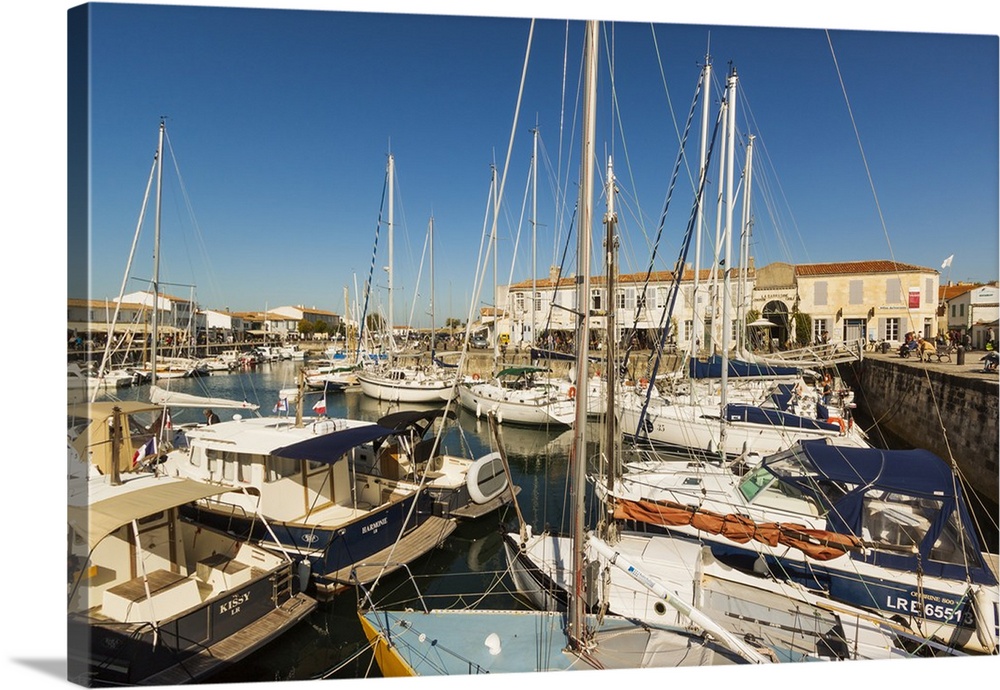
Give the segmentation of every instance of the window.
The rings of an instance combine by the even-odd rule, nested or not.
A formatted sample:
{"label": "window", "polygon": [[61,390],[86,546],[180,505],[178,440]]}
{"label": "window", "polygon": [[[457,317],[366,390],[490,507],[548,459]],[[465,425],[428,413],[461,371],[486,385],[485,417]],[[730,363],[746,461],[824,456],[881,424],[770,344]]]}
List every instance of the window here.
{"label": "window", "polygon": [[827,283],[824,281],[817,281],[814,286],[814,304],[818,306],[827,306]]}
{"label": "window", "polygon": [[543,310],[542,301],[542,296],[540,292],[534,292],[533,308],[535,312],[539,312]]}
{"label": "window", "polygon": [[813,319],[813,333],[812,335],[813,341],[817,343],[822,342],[823,337],[823,333],[828,331],[827,323],[827,319]]}
{"label": "window", "polygon": [[[656,304],[661,308],[665,308],[668,302],[668,289],[665,287],[657,287],[655,291],[656,297]],[[691,300],[690,298],[686,301],[690,306]]]}
{"label": "window", "polygon": [[616,291],[615,300],[615,307],[620,310],[625,308],[625,291],[620,289]]}
{"label": "window", "polygon": [[693,320],[688,319],[683,322],[683,330],[684,336],[678,336],[686,339],[690,338],[693,334]]}
{"label": "window", "polygon": [[514,308],[515,312],[523,312],[524,308],[524,292],[516,292],[514,295]]}
{"label": "window", "polygon": [[849,304],[854,305],[863,304],[864,301],[863,280],[851,280],[849,283]]}
{"label": "window", "polygon": [[625,303],[624,305],[627,310],[634,311],[636,308],[636,288],[630,287],[625,289]]}
{"label": "window", "polygon": [[950,307],[950,313],[953,318],[956,316],[956,305],[952,304]]}
{"label": "window", "polygon": [[964,318],[965,314],[965,308],[964,310],[965,305],[963,304],[959,304],[959,316]]}
{"label": "window", "polygon": [[900,332],[900,321],[899,317],[886,318],[885,325],[885,332],[884,336],[886,340],[899,340]]}
{"label": "window", "polygon": [[591,289],[591,309],[595,311],[603,311],[603,290],[599,289]]}

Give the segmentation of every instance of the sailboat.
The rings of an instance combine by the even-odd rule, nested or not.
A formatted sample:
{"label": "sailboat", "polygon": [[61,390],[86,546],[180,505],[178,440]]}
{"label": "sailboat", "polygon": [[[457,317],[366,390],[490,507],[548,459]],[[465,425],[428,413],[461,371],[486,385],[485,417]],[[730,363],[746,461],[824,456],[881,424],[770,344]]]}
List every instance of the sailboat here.
{"label": "sailboat", "polygon": [[[846,411],[834,416],[825,406],[816,406],[814,416],[744,398],[730,401],[730,335],[733,261],[731,256],[734,198],[734,153],[737,74],[734,68],[727,78],[726,94],[719,115],[725,146],[725,156],[720,169],[720,199],[723,189],[726,195],[724,229],[725,256],[721,304],[722,329],[718,397],[713,400],[696,399],[692,382],[690,400],[679,396],[663,396],[650,382],[624,390],[620,402],[623,435],[638,446],[671,452],[680,456],[712,461],[728,462],[749,457],[759,458],[789,447],[799,440],[820,438],[845,447],[870,448],[863,431],[849,419]],[[690,236],[701,231],[699,222],[690,223],[678,267],[683,266]],[[701,188],[698,199],[703,199],[707,162],[703,137]],[[703,109],[703,131],[707,130],[708,102]],[[648,381],[656,380],[657,358]],[[785,375],[792,372],[778,371],[775,375]],[[679,275],[674,278],[676,291]]]}
{"label": "sailboat", "polygon": [[[390,348],[389,361],[383,366],[371,367],[357,372],[356,377],[364,394],[375,399],[393,402],[426,403],[439,403],[453,399],[457,374],[455,370],[439,367],[434,362],[433,343],[431,349],[431,362],[425,365],[405,366],[396,361],[391,339],[394,327],[393,310],[393,284],[394,186],[394,158],[391,153],[388,158],[387,179],[389,192],[388,207],[389,257],[388,276],[388,329]],[[429,222],[428,235],[431,251],[431,276],[432,334],[433,326],[433,217]]]}
{"label": "sailboat", "polygon": [[[766,658],[743,643],[723,634],[719,641],[684,627],[645,623],[612,615],[594,616],[585,612],[582,553],[586,538],[583,522],[584,464],[586,456],[586,388],[577,398],[572,461],[574,476],[571,489],[573,537],[569,615],[551,611],[499,610],[388,610],[375,607],[370,592],[362,602],[358,618],[374,650],[375,659],[384,676],[567,671],[589,669],[625,669],[767,662]],[[598,22],[588,21],[586,25],[583,135],[578,250],[578,267],[585,275],[589,266],[595,123]],[[585,375],[590,316],[581,313],[577,331],[581,364],[577,369],[578,378]],[[584,304],[588,295],[585,280],[578,287],[578,299]]]}
{"label": "sailboat", "polygon": [[[842,605],[834,608],[822,595],[728,567],[713,558],[711,552],[693,541],[624,530],[604,510],[597,528],[604,538],[587,540],[585,558],[590,608],[645,622],[684,625],[693,621],[716,634],[754,641],[755,651],[782,662],[850,658],[895,658],[908,655],[896,641],[893,621]],[[518,592],[529,605],[541,610],[566,611],[573,584],[570,563],[574,551],[572,538],[547,531],[534,535],[530,526],[522,523],[517,531],[504,533],[503,543],[508,566]],[[606,231],[607,281],[611,286],[615,275],[616,217],[614,206],[614,179],[610,157],[608,161]],[[604,444],[606,461],[601,464],[609,479],[599,486],[614,487],[622,456],[615,415],[608,415]],[[606,332],[606,353],[614,361],[616,345],[614,314],[609,313]],[[608,409],[614,409],[616,367],[609,367]]]}
{"label": "sailboat", "polygon": [[[475,373],[458,384],[458,403],[479,418],[492,415],[502,424],[512,424],[525,426],[563,428],[572,426],[575,416],[575,402],[576,387],[571,382],[554,378],[548,368],[535,364],[509,366],[497,369],[497,355],[494,349],[494,375],[485,378]],[[537,195],[537,152],[538,128],[533,129],[533,146],[532,167],[533,189]],[[498,211],[494,203],[494,222],[490,240],[496,261],[496,219]],[[533,285],[531,303],[531,321],[528,327],[533,335],[536,331],[534,316],[535,289]],[[534,251],[534,229],[536,225],[533,212],[532,226]],[[533,260],[532,275],[535,269]]]}

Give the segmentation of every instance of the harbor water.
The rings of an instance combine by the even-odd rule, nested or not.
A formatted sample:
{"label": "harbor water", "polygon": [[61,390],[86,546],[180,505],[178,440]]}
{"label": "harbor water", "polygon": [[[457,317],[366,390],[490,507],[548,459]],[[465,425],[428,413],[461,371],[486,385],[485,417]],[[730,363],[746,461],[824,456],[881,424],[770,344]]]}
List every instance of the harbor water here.
{"label": "harbor water", "polygon": [[[500,534],[517,527],[517,515],[509,506],[504,512],[487,516],[475,522],[463,523],[432,553],[378,582],[368,594],[376,601],[414,602],[418,591],[427,607],[440,608],[486,607],[509,608],[520,606],[511,594],[514,583],[502,574],[507,566]],[[209,683],[362,678],[380,677],[357,618],[360,590],[351,588],[324,602],[302,623],[254,655],[209,679]],[[526,522],[537,531],[545,528],[564,529],[568,511],[568,463],[574,432],[503,425],[498,432],[509,462],[513,482],[519,487],[518,506]],[[276,411],[280,391],[296,388],[300,362],[283,361],[257,365],[252,369],[158,382],[160,386],[175,391],[255,403],[261,407],[256,413],[243,410],[213,409],[224,422],[237,414],[296,415],[292,404],[287,413]],[[447,426],[442,451],[476,457],[498,448],[488,423],[453,403],[458,418]],[[344,417],[372,421],[401,408],[369,398],[356,389],[342,392],[306,393],[302,414],[313,417],[312,405],[325,396],[328,418]],[[171,408],[173,426],[204,422],[202,409]],[[149,401],[148,384],[119,389],[116,398]],[[997,543],[995,516],[985,515],[978,522],[987,525],[986,543]],[[900,440],[873,433],[871,442],[901,449],[906,445]],[[590,438],[595,452],[601,429],[592,423]]]}

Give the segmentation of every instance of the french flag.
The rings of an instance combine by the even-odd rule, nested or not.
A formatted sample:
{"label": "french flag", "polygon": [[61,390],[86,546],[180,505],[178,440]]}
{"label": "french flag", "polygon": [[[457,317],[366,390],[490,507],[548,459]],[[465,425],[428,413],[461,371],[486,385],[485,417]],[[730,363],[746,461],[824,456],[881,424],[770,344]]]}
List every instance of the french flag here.
{"label": "french flag", "polygon": [[133,467],[141,460],[145,458],[157,454],[157,440],[156,436],[153,436],[141,447],[135,451],[132,460]]}
{"label": "french flag", "polygon": [[312,409],[319,415],[325,415],[327,409],[325,397],[321,399],[314,404]]}

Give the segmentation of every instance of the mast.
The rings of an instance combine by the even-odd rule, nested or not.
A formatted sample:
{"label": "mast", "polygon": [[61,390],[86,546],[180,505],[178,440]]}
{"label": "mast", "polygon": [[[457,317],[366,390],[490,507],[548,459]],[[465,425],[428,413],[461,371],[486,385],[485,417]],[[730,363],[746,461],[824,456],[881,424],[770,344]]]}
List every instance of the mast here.
{"label": "mast", "polygon": [[722,362],[720,399],[720,434],[719,453],[724,460],[726,451],[726,421],[725,410],[727,402],[727,395],[731,315],[730,294],[732,263],[732,231],[734,179],[735,111],[735,102],[737,78],[734,68],[727,81],[726,114],[728,123],[726,145],[726,191],[725,255],[723,278],[721,350]]}
{"label": "mast", "polygon": [[433,364],[434,353],[435,349],[435,330],[434,295],[434,252],[433,229],[433,216],[429,218],[428,237],[430,248],[430,317],[431,333],[430,342],[431,364]]}
{"label": "mast", "polygon": [[587,311],[588,279],[590,262],[590,235],[592,216],[594,174],[593,167],[595,128],[598,23],[591,20],[586,25],[584,69],[584,84],[578,236],[578,268],[576,277],[578,322],[576,345],[576,385],[577,389],[575,427],[575,441],[570,461],[570,491],[574,585],[570,595],[570,614],[568,636],[572,647],[579,649],[585,644],[583,582],[584,544],[583,501],[586,484],[586,468],[587,372],[589,340],[589,319]]}
{"label": "mast", "polygon": [[389,357],[390,365],[394,359],[394,336],[393,291],[393,266],[394,232],[394,156],[390,153],[388,157],[387,169],[388,183],[388,251],[387,285],[388,297],[388,327]]}
{"label": "mast", "polygon": [[[606,317],[605,362],[606,384],[607,390],[605,420],[605,449],[607,460],[607,480],[608,495],[613,495],[614,486],[621,472],[620,455],[616,452],[619,438],[617,420],[615,395],[617,375],[617,356],[616,311],[614,301],[610,301]],[[605,246],[605,253],[607,284],[607,295],[614,295],[615,279],[617,240],[616,231],[617,217],[614,200],[616,188],[612,159],[609,155],[607,167],[607,209],[604,219],[606,229]],[[605,502],[607,525],[612,525],[613,509],[610,501]]]}
{"label": "mast", "polygon": [[532,218],[531,222],[532,232],[531,259],[532,291],[530,303],[530,328],[531,338],[530,347],[534,347],[536,341],[535,318],[535,300],[537,292],[536,269],[537,212],[537,155],[538,129],[537,124],[533,131],[532,178]]}
{"label": "mast", "polygon": [[755,137],[749,134],[746,150],[746,158],[744,168],[744,177],[745,183],[743,193],[740,256],[740,279],[738,295],[738,317],[741,325],[737,330],[737,336],[738,340],[736,352],[742,354],[747,351],[747,345],[745,341],[746,301],[749,293],[747,287],[750,251],[750,238],[752,230],[751,197],[752,171],[752,165],[754,142]]}
{"label": "mast", "polygon": [[[705,190],[704,181],[707,175],[707,139],[709,120],[711,81],[711,64],[709,56],[706,56],[706,63],[703,68],[702,83],[702,118],[700,138],[700,170],[699,179],[700,191],[697,203],[695,227],[695,254],[691,310],[692,316],[692,327],[690,335],[689,360],[698,358],[698,333],[704,338],[704,312],[698,309],[700,282],[702,227],[704,212]],[[695,386],[690,386],[692,405],[696,398]]]}
{"label": "mast", "polygon": [[165,126],[164,120],[161,119],[159,130],[157,154],[157,191],[155,207],[155,221],[152,282],[153,292],[151,362],[151,376],[150,383],[151,391],[157,382],[157,359],[159,316],[159,266],[162,198],[162,163]]}

